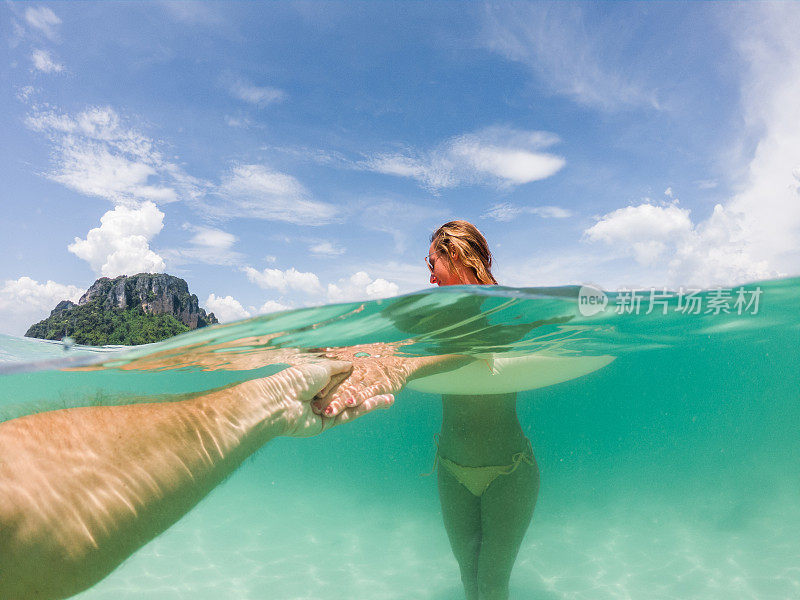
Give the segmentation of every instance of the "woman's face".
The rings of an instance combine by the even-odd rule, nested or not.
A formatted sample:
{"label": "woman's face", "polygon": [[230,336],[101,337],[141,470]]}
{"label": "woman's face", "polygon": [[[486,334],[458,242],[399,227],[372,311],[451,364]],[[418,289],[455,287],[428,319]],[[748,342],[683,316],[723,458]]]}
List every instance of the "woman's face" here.
{"label": "woman's face", "polygon": [[436,284],[440,286],[457,285],[463,283],[457,274],[449,272],[449,262],[446,257],[436,251],[433,242],[429,248],[428,261],[432,268],[430,279],[430,284]]}

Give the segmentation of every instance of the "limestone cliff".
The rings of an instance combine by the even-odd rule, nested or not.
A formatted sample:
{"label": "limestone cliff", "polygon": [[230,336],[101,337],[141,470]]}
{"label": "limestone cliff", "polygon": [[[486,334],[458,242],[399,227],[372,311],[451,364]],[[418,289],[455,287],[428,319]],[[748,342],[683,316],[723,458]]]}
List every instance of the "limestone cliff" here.
{"label": "limestone cliff", "polygon": [[96,281],[79,300],[78,305],[84,305],[94,301],[99,301],[104,309],[128,309],[140,306],[146,314],[170,314],[191,329],[201,327],[218,322],[212,312],[209,316],[199,305],[197,296],[189,293],[188,286],[185,280],[166,274],[141,273],[133,276],[121,276],[113,279],[101,278]]}
{"label": "limestone cliff", "polygon": [[77,343],[94,345],[115,344],[138,344],[161,340],[181,332],[217,323],[216,317],[199,307],[197,296],[189,292],[187,283],[182,279],[166,274],[141,273],[136,275],[97,279],[80,299],[77,305],[68,300],[60,301],[48,318],[30,327],[25,336],[49,339],[59,339],[69,334]]}

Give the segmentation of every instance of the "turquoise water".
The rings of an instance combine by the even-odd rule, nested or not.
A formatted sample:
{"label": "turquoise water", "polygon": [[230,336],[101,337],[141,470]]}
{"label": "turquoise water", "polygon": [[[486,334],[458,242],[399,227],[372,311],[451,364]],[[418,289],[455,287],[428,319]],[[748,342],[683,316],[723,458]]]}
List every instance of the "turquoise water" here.
{"label": "turquoise water", "polygon": [[[576,289],[445,288],[389,300],[303,309],[194,332],[130,351],[62,347],[58,344],[0,336],[0,421],[38,411],[84,405],[164,401],[279,371],[284,365],[259,361],[263,348],[311,348],[375,342],[407,342],[401,349],[408,354],[527,352],[566,357],[611,355],[617,358],[606,367],[577,379],[519,394],[519,418],[534,447],[541,474],[541,487],[533,523],[521,548],[511,582],[512,599],[800,598],[800,321],[797,317],[800,278],[748,284],[746,292],[761,290],[757,314],[713,313],[712,291],[699,295],[704,302],[700,315],[680,312],[675,297],[646,315],[646,301],[638,314],[617,314],[624,298],[611,294],[605,311],[582,317]],[[279,438],[268,444],[181,521],[136,553],[111,575],[78,598],[127,598],[414,599],[449,600],[463,597],[457,567],[442,526],[435,478],[419,476],[430,470],[434,456],[431,439],[442,421],[440,396],[404,390],[392,407],[310,439]]]}

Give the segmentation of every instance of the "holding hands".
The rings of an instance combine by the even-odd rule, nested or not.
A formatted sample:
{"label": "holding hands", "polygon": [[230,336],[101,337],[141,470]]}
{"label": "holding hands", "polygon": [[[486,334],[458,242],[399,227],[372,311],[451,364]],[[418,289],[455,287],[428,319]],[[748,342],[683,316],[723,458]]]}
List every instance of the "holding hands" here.
{"label": "holding hands", "polygon": [[342,360],[323,360],[319,362],[292,366],[270,377],[241,383],[244,392],[259,397],[268,404],[267,410],[279,423],[278,434],[291,437],[311,437],[331,428],[359,417],[377,408],[388,408],[394,403],[394,397],[388,388],[373,386],[362,389],[357,402],[353,402],[335,412],[322,413],[312,409],[312,401],[343,385],[354,373],[353,364]]}
{"label": "holding hands", "polygon": [[324,348],[324,356],[334,361],[347,361],[352,364],[352,373],[344,378],[335,376],[331,378],[329,383],[317,394],[311,405],[314,412],[326,418],[336,418],[364,405],[370,406],[375,398],[398,393],[410,380],[459,367],[471,361],[470,357],[455,355],[418,357],[398,355],[398,350],[403,344],[396,343],[376,343],[342,347]]}

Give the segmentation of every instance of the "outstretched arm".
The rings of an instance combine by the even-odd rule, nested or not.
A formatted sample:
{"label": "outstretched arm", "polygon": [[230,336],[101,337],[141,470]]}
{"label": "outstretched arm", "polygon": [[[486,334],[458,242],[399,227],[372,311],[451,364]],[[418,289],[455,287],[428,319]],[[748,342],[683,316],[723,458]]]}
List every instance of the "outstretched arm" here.
{"label": "outstretched arm", "polygon": [[277,435],[308,436],[392,402],[392,396],[377,396],[333,419],[320,417],[310,410],[310,400],[332,381],[340,381],[352,371],[350,362],[327,361],[288,368],[272,377],[247,382],[188,400],[171,403],[75,408],[27,416],[0,424],[0,598],[63,598],[82,591],[106,576],[133,552],[172,525],[262,445]]}
{"label": "outstretched arm", "polygon": [[452,370],[474,361],[473,357],[461,355],[419,356],[407,356],[399,354],[400,343],[373,343],[346,347],[333,347],[324,349],[326,358],[353,362],[353,373],[343,381],[334,380],[320,392],[312,404],[314,411],[327,417],[335,417],[378,394],[395,394],[402,390],[408,382],[414,379]]}

